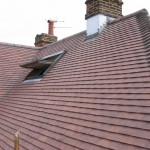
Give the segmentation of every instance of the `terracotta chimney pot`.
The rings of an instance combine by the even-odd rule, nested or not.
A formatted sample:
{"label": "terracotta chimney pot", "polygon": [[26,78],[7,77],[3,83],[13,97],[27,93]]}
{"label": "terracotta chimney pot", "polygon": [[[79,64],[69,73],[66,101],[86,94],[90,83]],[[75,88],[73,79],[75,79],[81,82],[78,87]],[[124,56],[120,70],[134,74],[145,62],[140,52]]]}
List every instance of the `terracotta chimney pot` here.
{"label": "terracotta chimney pot", "polygon": [[54,35],[54,22],[56,21],[50,20],[46,21],[48,22],[48,34],[50,35]]}

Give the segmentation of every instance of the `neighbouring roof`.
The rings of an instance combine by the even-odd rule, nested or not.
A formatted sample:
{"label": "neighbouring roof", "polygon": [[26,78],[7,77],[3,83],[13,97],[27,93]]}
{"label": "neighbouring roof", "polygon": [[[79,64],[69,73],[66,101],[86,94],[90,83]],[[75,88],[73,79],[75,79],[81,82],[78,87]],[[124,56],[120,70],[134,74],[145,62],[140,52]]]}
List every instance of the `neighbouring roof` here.
{"label": "neighbouring roof", "polygon": [[[0,147],[4,150],[13,150],[13,141],[15,131],[21,131],[20,148],[22,150],[110,150],[150,150],[150,63],[149,59],[150,37],[150,21],[146,10],[141,10],[133,14],[121,18],[115,21],[109,22],[108,25],[97,37],[90,40],[85,40],[86,36],[86,32],[82,32],[37,50],[33,48],[8,45],[1,43],[0,46],[0,107]],[[48,72],[41,81],[29,83],[23,83],[24,79],[31,70],[27,68],[20,67],[21,64],[28,64],[28,62],[34,62],[48,56],[64,50],[68,51]]]}

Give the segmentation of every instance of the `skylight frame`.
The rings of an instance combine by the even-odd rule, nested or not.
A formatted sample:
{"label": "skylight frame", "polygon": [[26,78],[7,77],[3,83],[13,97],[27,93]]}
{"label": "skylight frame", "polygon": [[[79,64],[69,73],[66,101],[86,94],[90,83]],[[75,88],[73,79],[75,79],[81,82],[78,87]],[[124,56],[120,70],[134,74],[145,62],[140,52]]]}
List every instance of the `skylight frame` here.
{"label": "skylight frame", "polygon": [[[24,68],[28,68],[33,69],[30,72],[25,78],[23,82],[24,83],[29,83],[35,81],[40,81],[51,69],[63,56],[66,52],[66,50],[65,50],[58,52],[51,55],[46,56],[41,59],[31,62],[21,65],[20,66]],[[53,62],[49,64],[49,67],[48,65],[43,63],[43,68],[34,67],[36,66],[36,63],[38,66],[39,61],[42,65],[42,61],[47,62],[45,61],[50,62],[48,61],[54,57],[57,57],[52,61]],[[41,76],[40,73],[38,75],[38,69],[39,71],[39,72],[43,70],[45,70],[42,74]],[[33,74],[35,73],[35,76],[34,74],[33,76],[29,74],[32,74],[33,71]],[[34,69],[35,71],[34,73]],[[37,75],[36,73],[37,71]]]}

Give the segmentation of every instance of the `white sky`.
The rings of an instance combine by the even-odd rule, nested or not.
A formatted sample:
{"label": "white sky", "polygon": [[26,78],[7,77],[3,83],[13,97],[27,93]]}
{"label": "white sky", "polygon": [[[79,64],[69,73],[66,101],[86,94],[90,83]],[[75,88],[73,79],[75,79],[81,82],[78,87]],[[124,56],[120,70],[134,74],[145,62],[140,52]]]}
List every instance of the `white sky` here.
{"label": "white sky", "polygon": [[[45,33],[49,32],[48,31],[48,27],[47,20],[51,19],[59,21],[65,21],[63,22],[58,22],[54,25],[57,27],[72,27],[70,28],[55,28],[54,34],[60,39],[64,38],[68,36],[79,32],[85,30],[86,26],[86,23],[84,18],[86,10],[85,3],[86,0],[0,0],[0,42],[4,42],[11,43],[27,45],[33,46],[36,34]],[[124,3],[123,8],[123,15],[126,15],[134,12],[139,10],[143,8],[146,8],[149,12],[150,14],[150,0],[123,0]]]}

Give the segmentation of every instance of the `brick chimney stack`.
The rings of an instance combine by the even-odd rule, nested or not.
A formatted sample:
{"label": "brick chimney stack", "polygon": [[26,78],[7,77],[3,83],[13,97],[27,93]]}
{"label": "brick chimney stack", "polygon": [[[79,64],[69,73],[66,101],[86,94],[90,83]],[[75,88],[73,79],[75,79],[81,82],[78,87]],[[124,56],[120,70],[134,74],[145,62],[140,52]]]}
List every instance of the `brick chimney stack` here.
{"label": "brick chimney stack", "polygon": [[35,38],[35,46],[37,47],[41,47],[52,43],[57,41],[57,37],[55,36],[54,35],[54,25],[55,21],[51,20],[46,21],[48,22],[48,35],[47,33],[37,34]]}
{"label": "brick chimney stack", "polygon": [[122,16],[122,7],[123,3],[122,0],[86,0],[85,5],[86,3],[86,13],[85,18],[87,21],[87,36],[95,34],[101,31],[101,30],[104,26],[108,20],[114,20],[114,19]]}

